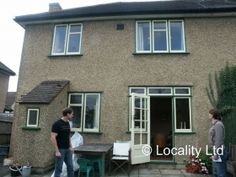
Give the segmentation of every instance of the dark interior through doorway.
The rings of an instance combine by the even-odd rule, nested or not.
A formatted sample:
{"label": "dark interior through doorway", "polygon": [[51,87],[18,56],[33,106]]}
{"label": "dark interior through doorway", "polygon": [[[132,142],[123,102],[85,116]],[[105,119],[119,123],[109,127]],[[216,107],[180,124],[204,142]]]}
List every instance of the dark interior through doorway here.
{"label": "dark interior through doorway", "polygon": [[152,149],[151,160],[172,160],[172,155],[157,155],[157,153],[160,154],[164,154],[164,148],[170,148],[170,150],[173,146],[172,131],[172,98],[170,97],[150,97],[150,119],[151,143]]}

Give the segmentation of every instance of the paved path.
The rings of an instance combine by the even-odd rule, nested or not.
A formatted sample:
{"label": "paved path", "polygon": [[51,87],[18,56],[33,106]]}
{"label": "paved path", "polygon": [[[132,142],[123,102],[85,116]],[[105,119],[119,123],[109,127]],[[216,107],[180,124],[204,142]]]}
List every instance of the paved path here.
{"label": "paved path", "polygon": [[[131,177],[212,177],[209,175],[202,175],[186,173],[185,170],[167,169],[160,169],[150,168],[146,167],[148,168],[138,168],[132,169],[130,176]],[[11,177],[10,173],[7,167],[0,167],[0,177]],[[31,175],[31,177],[51,177],[52,171],[49,172],[45,174]],[[117,174],[110,176],[105,176],[108,177],[128,177],[126,176],[128,175],[120,173],[122,174]],[[4,174],[2,174],[3,171],[7,172]]]}

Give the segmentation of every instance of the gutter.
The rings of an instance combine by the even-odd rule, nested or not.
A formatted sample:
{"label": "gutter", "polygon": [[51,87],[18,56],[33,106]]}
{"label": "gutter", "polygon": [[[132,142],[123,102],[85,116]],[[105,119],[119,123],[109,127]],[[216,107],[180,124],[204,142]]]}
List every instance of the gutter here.
{"label": "gutter", "polygon": [[220,12],[202,13],[197,13],[199,14],[193,13],[186,13],[172,14],[168,13],[158,14],[145,14],[125,15],[119,15],[103,16],[99,16],[83,17],[73,16],[65,18],[51,19],[28,20],[22,20],[16,17],[14,20],[20,25],[24,28],[28,25],[41,24],[51,24],[69,22],[91,21],[95,21],[114,20],[125,20],[144,19],[149,19],[156,18],[154,19],[173,18],[203,18],[209,17],[207,18],[226,17],[236,17],[236,11],[232,11],[234,12],[224,12],[218,13]]}

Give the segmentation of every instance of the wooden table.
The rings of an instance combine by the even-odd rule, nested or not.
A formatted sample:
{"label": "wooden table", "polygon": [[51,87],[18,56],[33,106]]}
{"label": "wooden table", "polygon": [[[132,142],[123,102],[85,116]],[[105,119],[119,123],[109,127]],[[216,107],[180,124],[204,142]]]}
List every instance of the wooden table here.
{"label": "wooden table", "polygon": [[113,146],[112,144],[85,144],[78,147],[74,148],[74,153],[76,154],[92,156],[96,156],[100,158],[102,162],[102,168],[101,177],[105,177],[105,158],[107,154],[109,157],[109,161],[111,158],[111,153]]}

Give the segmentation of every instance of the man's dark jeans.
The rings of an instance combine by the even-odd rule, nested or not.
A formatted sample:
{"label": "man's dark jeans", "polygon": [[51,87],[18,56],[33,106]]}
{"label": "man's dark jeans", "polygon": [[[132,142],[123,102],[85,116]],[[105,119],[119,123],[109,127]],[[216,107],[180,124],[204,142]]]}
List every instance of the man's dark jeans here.
{"label": "man's dark jeans", "polygon": [[65,163],[67,167],[67,177],[74,177],[73,165],[72,160],[72,153],[70,149],[59,149],[60,153],[61,153],[61,157],[56,157],[55,169],[55,173],[54,177],[60,177],[60,175],[62,171],[63,162],[65,162]]}

